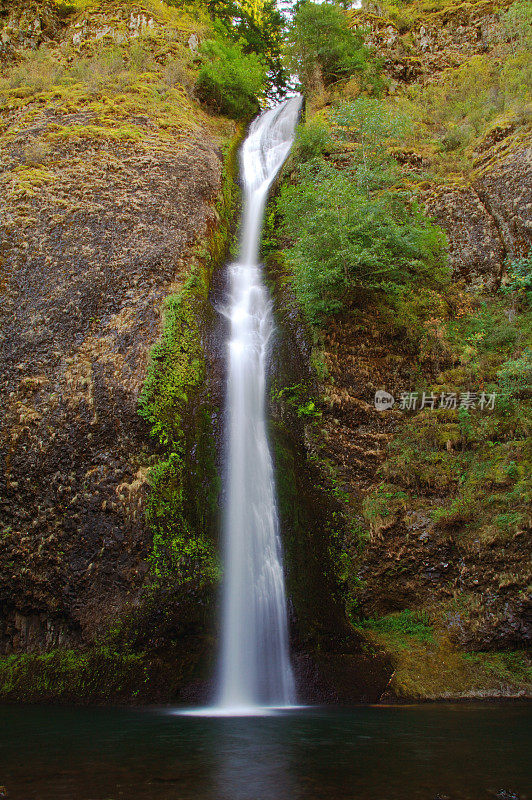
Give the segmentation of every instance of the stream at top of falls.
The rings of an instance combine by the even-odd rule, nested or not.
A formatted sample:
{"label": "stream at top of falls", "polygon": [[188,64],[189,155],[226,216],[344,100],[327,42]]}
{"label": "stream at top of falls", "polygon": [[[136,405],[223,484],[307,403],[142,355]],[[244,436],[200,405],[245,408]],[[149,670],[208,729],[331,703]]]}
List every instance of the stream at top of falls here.
{"label": "stream at top of falls", "polygon": [[271,339],[274,328],[271,299],[262,279],[262,269],[258,261],[264,210],[269,190],[291,148],[301,107],[301,98],[297,95],[264,112],[252,122],[240,154],[243,203],[238,262],[228,265],[229,295],[227,315],[230,322],[227,371],[226,428],[227,463],[224,520],[224,572],[221,617],[221,644],[218,675],[219,690],[215,709],[220,713],[254,714],[266,709],[288,707],[295,702],[294,682],[289,655],[286,598],[273,466],[267,434],[266,403],[266,380]]}

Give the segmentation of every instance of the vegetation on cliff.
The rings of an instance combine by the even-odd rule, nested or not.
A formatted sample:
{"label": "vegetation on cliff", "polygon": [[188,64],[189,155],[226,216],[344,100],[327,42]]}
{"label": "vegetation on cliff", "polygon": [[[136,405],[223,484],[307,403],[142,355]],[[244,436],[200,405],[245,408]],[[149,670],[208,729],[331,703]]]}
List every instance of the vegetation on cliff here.
{"label": "vegetation on cliff", "polygon": [[[504,244],[498,275],[485,266],[483,283],[461,263],[454,230],[442,207],[437,216],[450,238],[452,282],[444,265],[445,236],[426,212],[435,196],[448,197],[450,192],[476,191],[491,212],[484,186],[491,185],[499,163],[529,140],[530,73],[527,52],[529,2],[462,10],[466,14],[491,14],[489,45],[428,80],[396,82],[383,40],[387,19],[361,11],[346,15],[359,35],[364,23],[375,48],[364,50],[381,76],[379,87],[356,80],[357,64],[347,62],[341,48],[329,50],[338,57],[336,67],[321,62],[319,45],[305,50],[307,61],[299,59],[300,79],[308,90],[306,118],[274,210],[267,239],[270,262],[296,297],[308,323],[321,387],[317,396],[309,383],[305,401],[315,412],[304,433],[310,470],[318,465],[331,494],[344,505],[333,513],[343,546],[337,556],[337,579],[343,587],[347,612],[354,626],[390,653],[396,669],[389,694],[399,696],[519,694],[530,689],[530,669],[526,656],[510,651],[527,643],[527,534],[531,527],[530,376],[529,238],[525,222],[509,223],[498,210],[492,215]],[[412,18],[402,33],[427,24],[428,59],[446,51],[440,29],[463,13],[450,3],[428,8],[417,3],[404,7]],[[304,14],[323,20],[323,37],[329,34],[328,14],[340,20],[342,10],[323,4],[294,19],[290,36],[290,57],[305,47]],[[377,389],[394,393],[394,409],[377,412],[372,402]],[[479,263],[487,244],[474,239]],[[524,204],[517,218],[527,220]],[[462,225],[476,224],[462,215]]]}
{"label": "vegetation on cliff", "polygon": [[[294,287],[309,319],[313,321],[353,304],[354,298],[364,292],[382,292],[388,299],[396,295],[403,296],[415,287],[429,289],[444,285],[449,281],[445,266],[443,233],[424,216],[416,206],[412,194],[397,186],[400,176],[397,163],[389,153],[390,140],[401,135],[402,121],[392,118],[378,100],[360,98],[340,106],[333,113],[326,140],[327,156],[317,153],[298,168],[294,183],[282,188],[278,206],[283,222],[283,233],[287,241],[283,258],[293,277]],[[343,150],[344,156],[339,164],[334,162],[334,151]],[[309,148],[308,132],[302,136]]]}
{"label": "vegetation on cliff", "polygon": [[[212,653],[213,597],[218,575],[215,529],[219,483],[215,455],[215,400],[207,367],[206,342],[212,321],[207,299],[212,271],[227,249],[236,203],[230,164],[238,135],[231,120],[246,120],[286,87],[288,69],[296,73],[306,96],[306,113],[278,195],[269,208],[265,248],[289,336],[308,338],[302,365],[287,344],[272,387],[279,492],[298,645],[317,655],[360,650],[395,669],[386,697],[517,696],[529,690],[527,599],[527,539],[531,523],[531,273],[526,150],[530,143],[530,2],[426,0],[348,11],[333,2],[297,4],[281,59],[282,18],[273,3],[46,0],[1,5],[0,185],[5,195],[0,287],[8,300],[6,364],[6,436],[1,442],[4,525],[0,539],[0,601],[5,612],[0,641],[8,656],[0,664],[1,694],[8,699],[167,700],[189,682]],[[395,395],[395,408],[378,412],[372,403],[379,388]]]}

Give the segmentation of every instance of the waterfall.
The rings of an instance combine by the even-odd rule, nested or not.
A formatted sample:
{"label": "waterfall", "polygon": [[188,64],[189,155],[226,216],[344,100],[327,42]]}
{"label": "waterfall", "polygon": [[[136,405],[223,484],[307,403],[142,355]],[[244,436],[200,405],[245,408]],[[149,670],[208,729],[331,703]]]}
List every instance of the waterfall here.
{"label": "waterfall", "polygon": [[224,519],[224,576],[222,610],[222,632],[218,705],[222,710],[291,705],[294,701],[294,682],[289,657],[286,599],[273,467],[268,441],[266,417],[266,376],[270,342],[274,327],[271,301],[263,282],[258,257],[264,209],[269,189],[291,148],[301,105],[301,97],[294,97],[262,113],[251,125],[240,154],[243,189],[243,205],[239,261],[229,266],[229,304],[230,334],[228,360],[226,425],[227,459],[226,505]]}

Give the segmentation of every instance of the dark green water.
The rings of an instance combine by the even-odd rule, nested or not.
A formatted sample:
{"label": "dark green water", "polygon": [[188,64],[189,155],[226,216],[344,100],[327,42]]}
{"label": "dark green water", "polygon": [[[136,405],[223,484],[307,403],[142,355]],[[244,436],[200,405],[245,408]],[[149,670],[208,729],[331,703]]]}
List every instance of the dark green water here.
{"label": "dark green water", "polygon": [[508,704],[491,706],[433,705],[402,707],[363,707],[341,712],[314,710],[263,718],[233,719],[181,717],[164,710],[77,709],[52,707],[0,707],[0,784],[7,788],[10,800],[202,800],[419,800],[442,794],[457,800],[490,800],[503,790],[532,798],[528,762],[532,748],[529,706]]}

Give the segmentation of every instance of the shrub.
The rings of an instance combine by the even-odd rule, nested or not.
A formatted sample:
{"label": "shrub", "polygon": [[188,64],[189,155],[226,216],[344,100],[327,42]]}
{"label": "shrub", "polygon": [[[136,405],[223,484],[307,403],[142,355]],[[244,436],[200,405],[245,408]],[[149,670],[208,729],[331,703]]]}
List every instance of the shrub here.
{"label": "shrub", "polygon": [[508,280],[505,286],[501,287],[501,291],[505,294],[509,295],[518,300],[523,301],[525,305],[532,305],[532,252],[525,257],[513,261],[509,263],[507,268]]}
{"label": "shrub", "polygon": [[[355,102],[343,103],[331,113],[329,128],[324,119],[315,120],[299,128],[297,154],[301,160],[295,183],[284,185],[277,205],[282,219],[282,230],[288,242],[285,252],[294,287],[307,318],[312,322],[346,308],[357,290],[383,290],[392,296],[398,296],[414,280],[423,287],[439,287],[448,283],[449,275],[445,263],[445,237],[442,231],[419,211],[408,195],[397,189],[398,165],[389,152],[391,144],[398,141],[408,127],[408,119],[390,113],[378,99],[360,96]],[[349,163],[340,167],[320,157],[320,152],[347,140],[350,145]]]}
{"label": "shrub", "polygon": [[356,174],[322,163],[309,162],[300,167],[297,184],[283,186],[279,201],[284,233],[291,243],[286,249],[287,260],[299,299],[309,320],[315,323],[320,317],[342,310],[356,289],[393,291],[413,278],[425,280],[429,285],[446,281],[444,234],[415,208],[410,209],[390,192],[367,196],[358,182]]}
{"label": "shrub", "polygon": [[203,62],[198,73],[197,92],[199,99],[215,111],[236,119],[250,118],[259,111],[259,98],[264,89],[266,78],[266,68],[262,60],[255,53],[245,54],[238,44],[225,41],[221,38],[205,41],[201,48]]}
{"label": "shrub", "polygon": [[522,354],[517,358],[512,358],[503,363],[497,374],[500,387],[504,395],[509,398],[523,392],[529,393],[532,389],[532,348],[526,348]]}
{"label": "shrub", "polygon": [[532,2],[529,0],[516,0],[502,17],[503,28],[507,36],[513,39],[517,39],[519,44],[528,45],[532,45]]}
{"label": "shrub", "polygon": [[322,156],[332,143],[332,139],[329,127],[324,119],[316,119],[306,124],[302,124],[298,128],[295,146],[295,157],[300,162],[305,162]]}

